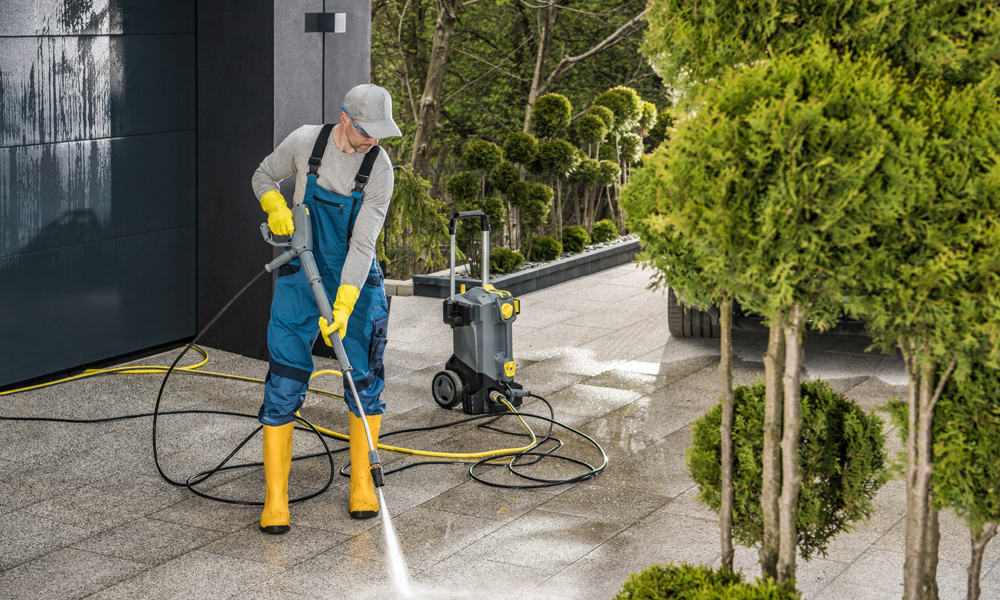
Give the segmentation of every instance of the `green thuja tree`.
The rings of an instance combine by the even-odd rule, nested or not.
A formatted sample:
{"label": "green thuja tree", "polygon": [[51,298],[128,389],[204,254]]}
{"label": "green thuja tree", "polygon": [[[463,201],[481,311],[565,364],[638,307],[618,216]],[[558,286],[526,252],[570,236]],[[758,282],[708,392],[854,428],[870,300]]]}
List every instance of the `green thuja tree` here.
{"label": "green thuja tree", "polygon": [[597,154],[600,143],[605,139],[608,134],[609,130],[605,123],[597,114],[591,113],[586,113],[577,119],[575,123],[575,131],[576,137],[581,147],[586,149],[587,157],[591,159]]}
{"label": "green thuja tree", "polygon": [[532,108],[530,116],[530,129],[540,138],[551,140],[563,136],[571,124],[572,106],[570,102],[565,96],[551,92],[537,98]]}
{"label": "green thuja tree", "polygon": [[[443,213],[444,202],[428,195],[432,184],[417,173],[409,164],[394,167],[394,186],[390,209],[376,247],[377,259],[387,265],[387,275],[406,279],[418,272],[432,271],[444,265],[446,261],[441,250],[448,241],[447,220]],[[412,258],[398,252],[403,248],[410,248],[413,253]]]}
{"label": "green thuja tree", "polygon": [[[997,525],[1000,521],[1000,371],[991,366],[974,365],[966,377],[949,377],[943,388],[936,408],[933,429],[933,463],[934,467],[932,503],[935,509],[950,509],[966,523],[970,532],[971,557],[968,569],[967,600],[979,599],[983,556],[987,546],[997,533]],[[904,445],[908,445],[909,431],[908,408],[906,400],[893,399],[887,409]]]}
{"label": "green thuja tree", "polygon": [[[882,420],[842,394],[834,392],[826,381],[814,380],[801,383],[802,424],[796,446],[796,453],[804,475],[798,500],[797,549],[806,560],[816,554],[825,554],[828,544],[838,533],[852,530],[856,522],[869,518],[874,511],[873,500],[880,488],[890,477]],[[765,407],[765,384],[759,381],[751,386],[741,386],[735,389],[734,468],[737,494],[734,508],[741,517],[736,521],[735,538],[740,544],[751,547],[762,543],[764,525],[759,497],[763,482],[763,473],[759,459],[763,443],[762,431]],[[692,443],[686,454],[686,461],[692,478],[698,486],[698,499],[716,511],[721,509],[719,455],[721,447],[720,423],[722,406],[720,402],[692,424]]]}
{"label": "green thuja tree", "polygon": [[911,188],[897,146],[907,130],[895,107],[907,99],[907,88],[875,59],[844,60],[818,42],[807,51],[720,76],[712,87],[705,87],[698,99],[699,110],[679,125],[674,142],[663,151],[667,166],[659,176],[678,198],[689,197],[691,206],[680,205],[665,215],[698,261],[711,260],[712,249],[718,247],[718,257],[732,260],[727,247],[719,245],[720,232],[730,228],[741,237],[735,243],[740,263],[723,266],[740,275],[727,280],[703,282],[737,295],[743,305],[764,315],[773,328],[764,370],[769,392],[765,428],[763,466],[769,470],[762,499],[765,525],[761,555],[763,573],[785,582],[794,578],[795,566],[797,494],[802,477],[794,450],[800,421],[799,378],[803,358],[801,343],[807,318],[817,329],[831,327],[854,283],[854,271],[861,260],[857,248],[873,235],[870,223],[893,198]]}
{"label": "green thuja tree", "polygon": [[[701,86],[709,87],[727,73],[778,60],[783,53],[799,54],[820,38],[841,55],[869,55],[887,61],[917,88],[942,86],[945,90],[979,83],[995,66],[1000,39],[1000,13],[992,3],[962,0],[924,3],[869,0],[848,3],[820,2],[807,5],[791,0],[780,0],[768,4],[748,3],[738,0],[692,3],[678,0],[651,3],[647,16],[648,26],[644,53],[674,89],[687,90],[685,98],[691,108],[701,105],[695,92]],[[930,433],[912,436],[908,470],[907,561],[904,596],[909,600],[934,596],[933,573],[935,561],[933,513],[927,508],[931,467],[927,460],[918,468],[916,463],[929,455]],[[921,300],[924,296],[909,289],[874,285],[872,295],[899,293],[893,306],[867,313],[873,330],[895,329],[893,334],[884,335],[883,348],[898,347],[903,339],[933,339],[922,320],[908,317],[915,310],[938,304]],[[922,409],[925,420],[932,421],[935,376],[915,377],[917,381],[909,396],[922,399],[910,402],[911,419],[916,425]],[[924,234],[928,221],[914,227],[904,219],[873,222],[873,226],[908,237],[915,246],[934,238]],[[922,258],[910,264],[908,276],[929,286],[938,276],[941,257],[929,261],[926,253],[915,251],[910,255]],[[861,274],[893,278],[896,274],[889,259],[868,265]],[[925,114],[910,102],[899,106],[910,119],[928,122]],[[915,141],[903,147],[918,154],[923,143]],[[930,356],[925,344],[917,341],[915,353]],[[857,291],[851,297],[858,302],[866,298],[868,292]],[[935,359],[914,368],[933,370]],[[933,386],[926,393],[920,380]]]}
{"label": "green thuja tree", "polygon": [[978,600],[981,590],[980,585],[983,557],[987,546],[997,533],[1000,522],[1000,371],[993,367],[975,366],[967,378],[950,380],[944,388],[935,416],[933,450],[934,471],[933,484],[935,505],[939,508],[949,508],[964,520],[970,531],[971,556],[968,571],[967,600]]}
{"label": "green thuja tree", "polygon": [[995,94],[996,82],[989,81],[959,90],[925,85],[914,112],[924,129],[922,139],[914,141],[914,154],[921,158],[916,168],[924,184],[915,192],[894,201],[895,219],[873,222],[874,235],[865,254],[871,258],[856,271],[863,292],[851,297],[851,311],[864,318],[869,333],[881,348],[901,352],[911,382],[906,400],[908,430],[906,475],[908,502],[905,577],[907,598],[936,598],[936,516],[931,497],[932,477],[936,477],[933,456],[935,413],[945,385],[953,374],[962,379],[974,365],[995,366],[1000,358],[1000,280],[995,276],[1000,263],[1000,104]]}
{"label": "green thuja tree", "polygon": [[690,145],[679,145],[676,153],[668,154],[662,150],[651,155],[623,192],[622,202],[629,215],[629,229],[639,234],[642,250],[638,258],[657,272],[656,286],[670,286],[685,303],[706,308],[716,306],[720,309],[721,355],[719,374],[721,402],[721,440],[719,468],[721,473],[720,536],[723,569],[732,570],[734,553],[732,542],[734,497],[732,429],[733,421],[732,347],[731,343],[733,290],[743,287],[735,279],[746,270],[740,258],[748,253],[746,243],[753,237],[748,229],[751,222],[739,208],[749,206],[749,196],[726,186],[724,175],[733,170],[733,165],[707,164],[701,160],[697,129],[683,132],[695,138]]}

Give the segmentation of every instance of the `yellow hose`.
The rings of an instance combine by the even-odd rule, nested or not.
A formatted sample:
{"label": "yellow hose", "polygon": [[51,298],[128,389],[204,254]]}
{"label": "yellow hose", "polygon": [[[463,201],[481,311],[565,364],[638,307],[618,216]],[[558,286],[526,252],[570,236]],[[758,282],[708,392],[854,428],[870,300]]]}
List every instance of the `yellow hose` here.
{"label": "yellow hose", "polygon": [[[535,434],[511,405],[506,400],[502,400],[531,438],[531,443],[525,447],[494,450],[472,453],[448,453],[417,450],[387,445],[382,443],[376,444],[376,448],[413,455],[440,458],[479,459],[491,456],[522,452],[530,450],[537,445],[537,439]],[[319,432],[340,440],[349,441],[349,436],[314,425],[311,425]],[[310,379],[323,374],[335,374],[342,377],[342,373],[334,370],[316,371]],[[296,417],[301,417],[297,412]],[[300,420],[301,424],[306,424]]]}

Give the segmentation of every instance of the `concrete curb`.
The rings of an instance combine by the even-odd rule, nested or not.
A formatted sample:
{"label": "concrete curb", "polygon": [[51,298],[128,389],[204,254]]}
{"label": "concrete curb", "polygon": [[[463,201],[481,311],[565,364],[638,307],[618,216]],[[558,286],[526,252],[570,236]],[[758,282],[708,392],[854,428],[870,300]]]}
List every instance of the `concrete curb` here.
{"label": "concrete curb", "polygon": [[[639,250],[639,239],[632,239],[601,248],[590,250],[553,262],[526,269],[490,280],[491,284],[516,296],[548,287],[632,261]],[[444,298],[448,296],[450,280],[447,270],[429,275],[415,275],[412,280],[412,294],[418,296]],[[468,288],[481,284],[480,280],[456,276],[456,292],[462,283]]]}

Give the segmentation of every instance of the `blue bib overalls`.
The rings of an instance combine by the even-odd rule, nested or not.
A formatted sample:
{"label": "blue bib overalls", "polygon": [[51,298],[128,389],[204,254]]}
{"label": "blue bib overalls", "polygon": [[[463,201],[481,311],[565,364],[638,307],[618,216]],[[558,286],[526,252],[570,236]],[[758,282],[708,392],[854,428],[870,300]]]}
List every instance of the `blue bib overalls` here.
{"label": "blue bib overalls", "polygon": [[[319,312],[299,260],[295,259],[278,269],[268,331],[269,369],[265,381],[264,401],[259,413],[260,422],[273,427],[295,421],[295,413],[303,404],[313,366],[312,348],[319,335]],[[385,405],[380,396],[385,386],[383,359],[387,339],[388,309],[381,269],[373,259],[367,279],[351,314],[343,344],[353,369],[352,377],[366,415],[384,414]],[[363,199],[363,191],[355,190],[351,196],[342,196],[317,185],[317,174],[308,174],[304,200],[309,210],[313,233],[313,251],[322,281],[332,304],[336,296],[355,221]],[[345,400],[349,409],[359,417],[356,406],[345,380]]]}

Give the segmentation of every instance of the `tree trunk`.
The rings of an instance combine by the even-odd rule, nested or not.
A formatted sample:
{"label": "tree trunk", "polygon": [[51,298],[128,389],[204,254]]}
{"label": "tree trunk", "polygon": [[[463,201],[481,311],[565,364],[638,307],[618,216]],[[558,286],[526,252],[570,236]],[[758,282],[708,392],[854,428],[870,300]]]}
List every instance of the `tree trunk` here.
{"label": "tree trunk", "polygon": [[553,236],[556,240],[561,242],[562,214],[561,189],[561,176],[557,175],[556,178],[556,192],[553,206],[554,210],[552,222],[553,224]]}
{"label": "tree trunk", "polygon": [[922,600],[939,600],[939,591],[936,578],[939,559],[938,553],[940,541],[939,511],[930,508],[928,514],[927,528],[925,532],[925,542],[924,566],[922,570],[923,579],[922,592]]}
{"label": "tree trunk", "polygon": [[722,401],[722,412],[720,428],[721,438],[721,503],[720,516],[722,568],[732,572],[734,553],[732,538],[734,493],[733,472],[734,468],[733,445],[734,393],[732,377],[732,299],[728,294],[724,294],[720,306],[720,343],[721,355],[719,367],[720,386]]}
{"label": "tree trunk", "polygon": [[574,205],[574,209],[576,220],[576,225],[585,227],[581,212],[581,204],[580,191],[584,184],[573,185],[573,195],[575,199]]}
{"label": "tree trunk", "polygon": [[971,560],[967,571],[968,573],[967,600],[978,600],[981,592],[980,583],[983,557],[987,546],[991,539],[997,535],[997,524],[991,523],[982,529],[980,534],[971,538]]}
{"label": "tree trunk", "polygon": [[781,444],[782,480],[781,495],[779,505],[779,531],[780,539],[777,578],[779,582],[794,582],[798,536],[796,522],[797,506],[802,476],[799,462],[798,449],[801,424],[801,409],[800,402],[801,392],[800,381],[803,358],[802,334],[805,318],[805,309],[801,305],[795,304],[784,327],[786,353],[783,382],[784,393],[783,435]]}
{"label": "tree trunk", "polygon": [[924,582],[923,571],[926,565],[926,537],[929,503],[931,459],[929,442],[932,436],[931,428],[933,415],[928,410],[934,373],[932,365],[921,365],[916,369],[918,380],[915,397],[909,398],[907,449],[908,460],[907,481],[908,506],[906,536],[906,556],[904,570],[904,600],[923,600],[923,590]]}
{"label": "tree trunk", "polygon": [[536,56],[536,63],[528,98],[523,129],[524,134],[529,132],[530,118],[533,105],[540,93],[543,74],[551,48],[555,25],[558,0],[550,0],[545,8],[540,10],[536,15],[539,35],[539,41]]}
{"label": "tree trunk", "polygon": [[431,146],[438,124],[441,107],[443,89],[450,44],[460,4],[459,0],[437,0],[438,11],[431,51],[423,92],[418,105],[418,120],[414,138],[411,162],[426,161],[430,155]]}
{"label": "tree trunk", "polygon": [[776,579],[779,544],[779,495],[781,487],[781,454],[780,441],[782,428],[783,396],[780,380],[780,374],[785,362],[784,339],[782,328],[774,324],[770,329],[768,347],[764,359],[766,395],[765,404],[762,467],[762,491],[761,498],[764,532],[759,555],[763,577]]}

